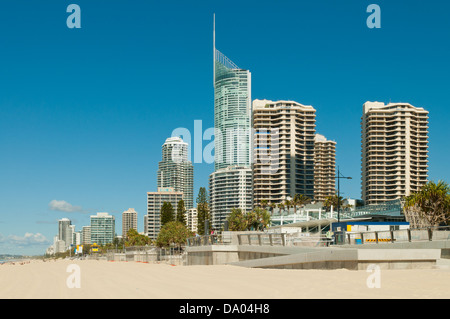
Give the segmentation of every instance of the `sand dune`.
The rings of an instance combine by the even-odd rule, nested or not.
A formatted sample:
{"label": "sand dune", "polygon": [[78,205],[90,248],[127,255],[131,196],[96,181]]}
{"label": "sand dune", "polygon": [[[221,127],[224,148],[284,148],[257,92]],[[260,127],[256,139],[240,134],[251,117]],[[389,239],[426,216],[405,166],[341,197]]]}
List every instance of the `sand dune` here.
{"label": "sand dune", "polygon": [[[61,260],[54,262],[33,261],[27,264],[5,265],[0,266],[0,298],[28,299],[41,298],[59,299],[64,298],[77,299],[134,298],[169,299],[226,299],[230,298],[243,299],[314,298],[398,298],[405,299],[416,298],[450,298],[450,269],[400,270],[381,270],[380,277],[381,288],[369,288],[367,284],[368,277],[372,274],[365,271],[335,270],[293,270],[251,269],[232,266],[173,266],[166,264],[150,264],[131,262],[81,261]],[[80,288],[68,288],[67,279],[75,276],[75,272],[66,272],[71,264],[79,265],[79,278]],[[70,280],[70,285],[77,281]]]}

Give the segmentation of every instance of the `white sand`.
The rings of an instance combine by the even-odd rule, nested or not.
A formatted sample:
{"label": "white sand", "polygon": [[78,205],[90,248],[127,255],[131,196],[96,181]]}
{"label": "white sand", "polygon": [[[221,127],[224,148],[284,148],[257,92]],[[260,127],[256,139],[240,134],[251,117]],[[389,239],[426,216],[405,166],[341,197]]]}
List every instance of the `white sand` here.
{"label": "white sand", "polygon": [[[234,298],[238,299],[319,298],[398,298],[402,299],[423,298],[450,298],[450,269],[400,270],[381,270],[381,288],[368,288],[367,279],[372,274],[365,271],[335,270],[289,270],[251,269],[232,266],[173,266],[165,264],[151,264],[127,262],[85,261],[62,260],[49,262],[33,261],[26,265],[0,265],[0,298],[30,299],[37,298],[103,299],[107,298],[204,299],[223,299]],[[68,288],[66,281],[71,274],[66,271],[70,264],[79,265],[81,288]]]}

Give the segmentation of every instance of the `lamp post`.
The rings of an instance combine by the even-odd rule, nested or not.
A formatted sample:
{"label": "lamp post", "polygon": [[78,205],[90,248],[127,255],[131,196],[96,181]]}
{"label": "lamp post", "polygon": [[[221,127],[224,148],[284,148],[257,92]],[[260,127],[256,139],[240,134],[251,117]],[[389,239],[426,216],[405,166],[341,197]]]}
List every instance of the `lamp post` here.
{"label": "lamp post", "polygon": [[340,179],[352,179],[352,177],[346,177],[341,174],[340,175],[339,167],[338,165],[338,173],[336,177],[338,181],[338,189],[337,202],[338,220],[338,224],[340,221],[340,187]]}

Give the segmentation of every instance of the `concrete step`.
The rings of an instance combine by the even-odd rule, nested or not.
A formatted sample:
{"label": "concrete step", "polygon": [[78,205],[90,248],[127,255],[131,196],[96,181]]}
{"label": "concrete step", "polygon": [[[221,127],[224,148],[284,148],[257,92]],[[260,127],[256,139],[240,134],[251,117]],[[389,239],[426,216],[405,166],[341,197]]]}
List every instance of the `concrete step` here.
{"label": "concrete step", "polygon": [[450,269],[450,259],[441,258],[441,259],[436,260],[436,265],[433,267],[436,269]]}

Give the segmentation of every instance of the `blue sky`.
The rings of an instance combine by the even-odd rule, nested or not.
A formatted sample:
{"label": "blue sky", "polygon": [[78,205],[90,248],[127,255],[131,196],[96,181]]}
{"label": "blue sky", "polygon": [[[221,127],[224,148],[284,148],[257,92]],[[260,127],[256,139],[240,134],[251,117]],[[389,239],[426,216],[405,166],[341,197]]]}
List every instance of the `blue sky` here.
{"label": "blue sky", "polygon": [[[78,230],[89,223],[89,216],[98,212],[108,212],[116,216],[116,231],[121,234],[121,213],[131,207],[139,212],[139,231],[143,230],[143,217],[146,212],[146,192],[156,190],[156,172],[162,145],[175,128],[183,127],[193,131],[194,120],[202,120],[204,130],[213,126],[212,45],[212,16],[216,13],[216,47],[241,67],[252,71],[252,99],[289,99],[312,106],[317,110],[316,131],[337,142],[337,161],[342,173],[354,179],[341,183],[341,192],[346,196],[360,198],[360,120],[363,103],[367,101],[407,102],[430,111],[429,179],[450,181],[448,165],[450,61],[450,2],[441,0],[423,1],[378,0],[258,1],[187,1],[49,0],[43,1],[3,0],[0,5],[0,253],[42,254],[57,232],[57,219],[69,217]],[[81,29],[70,29],[66,27],[67,5],[77,3],[81,9]],[[213,164],[195,164],[195,197],[200,186],[206,186]],[[366,7],[373,2],[381,7],[381,29],[368,29]],[[52,200],[64,201],[75,207],[56,205],[50,206]]]}

